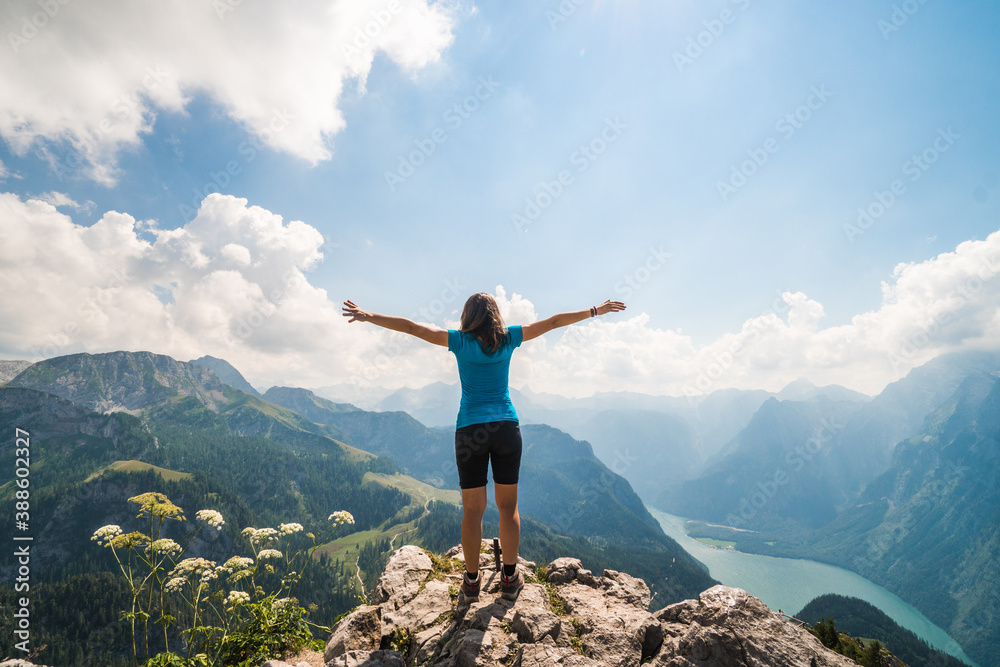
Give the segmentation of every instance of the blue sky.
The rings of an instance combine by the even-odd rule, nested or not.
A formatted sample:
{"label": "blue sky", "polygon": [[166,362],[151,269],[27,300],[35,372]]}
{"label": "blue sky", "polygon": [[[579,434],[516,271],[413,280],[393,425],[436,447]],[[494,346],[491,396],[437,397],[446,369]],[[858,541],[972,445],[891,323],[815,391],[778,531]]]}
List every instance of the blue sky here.
{"label": "blue sky", "polygon": [[[820,3],[585,1],[417,5],[446,18],[447,34],[390,23],[425,59],[377,49],[363,78],[333,68],[344,88],[332,94],[344,126],[307,148],[309,132],[286,145],[251,142],[274,115],[285,137],[312,123],[308,85],[292,94],[281,110],[262,90],[321,61],[305,52],[289,72],[240,72],[243,87],[226,84],[226,74],[180,75],[141,98],[147,127],[95,157],[116,174],[102,183],[85,166],[59,177],[50,161],[67,162],[70,129],[39,130],[29,142],[15,120],[33,112],[0,94],[0,160],[7,175],[0,188],[23,201],[57,191],[76,203],[58,208],[78,226],[90,226],[110,210],[157,223],[139,239],[186,226],[208,191],[231,195],[289,221],[300,220],[323,235],[322,257],[305,274],[334,306],[347,297],[369,310],[408,316],[458,283],[464,290],[433,323],[446,327],[467,294],[503,286],[506,296],[521,295],[532,307],[507,311],[515,319],[587,307],[606,298],[624,299],[646,329],[686,337],[691,360],[783,301],[781,293],[800,293],[823,309],[814,330],[851,326],[853,317],[886,309],[883,281],[892,284],[899,263],[927,264],[965,241],[983,241],[1000,227],[1000,130],[997,125],[1000,8],[989,2],[862,2]],[[801,375],[850,385],[851,366],[810,356],[808,364],[791,360],[775,374],[766,360],[733,376],[732,384],[772,386]],[[70,27],[85,18],[69,5],[2,70],[14,81],[19,71],[55,73],[59,60],[29,52],[46,38],[72,52]],[[973,333],[939,338],[903,365],[888,366],[855,387],[871,392],[928,356],[967,345],[989,345],[995,330],[985,324]],[[252,381],[349,382],[335,373],[286,378],[268,370],[276,359],[262,342],[249,349],[221,346],[242,360]],[[132,68],[146,56],[141,38],[126,49],[110,42],[124,23],[94,37],[98,51],[107,39],[106,70]],[[142,345],[142,336],[120,338],[83,332],[59,348],[63,351]],[[218,31],[276,20],[267,10],[244,2]],[[447,359],[430,371],[418,365],[399,369],[398,383],[412,385],[446,376]],[[3,345],[7,357],[27,356],[38,330],[12,330]],[[846,233],[861,207],[877,212],[879,196],[893,203],[862,233]],[[230,56],[203,42],[192,47],[210,71]],[[148,337],[176,354],[192,349],[198,333],[188,329],[189,339]],[[35,3],[21,2],[2,17],[15,31]],[[421,164],[391,189],[385,174],[398,171],[401,158]],[[552,199],[536,219],[519,229],[511,217]],[[655,376],[619,386],[657,393]],[[541,184],[558,182],[561,171],[567,180],[556,198],[547,198]],[[977,293],[976,305],[989,314],[994,287]],[[372,2],[357,12],[357,26],[387,3]],[[170,70],[172,49],[162,45],[154,58]],[[268,41],[258,30],[262,58],[283,45]],[[99,91],[132,80],[108,75]],[[199,39],[176,34],[178,52]],[[682,383],[675,375],[660,383],[676,392]],[[35,78],[38,86],[59,82],[54,74]],[[934,164],[913,165],[924,152]],[[330,3],[305,3],[318,13]],[[362,344],[353,332],[344,344]],[[178,298],[158,289],[163,302]]]}

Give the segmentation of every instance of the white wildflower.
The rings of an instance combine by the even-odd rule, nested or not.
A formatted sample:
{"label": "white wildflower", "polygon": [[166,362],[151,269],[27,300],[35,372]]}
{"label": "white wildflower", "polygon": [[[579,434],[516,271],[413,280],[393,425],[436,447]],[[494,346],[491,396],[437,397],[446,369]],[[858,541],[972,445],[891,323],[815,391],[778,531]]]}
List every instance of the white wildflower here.
{"label": "white wildflower", "polygon": [[172,572],[172,576],[186,577],[193,574],[215,573],[213,569],[216,564],[214,561],[209,561],[203,558],[188,558],[176,564]]}
{"label": "white wildflower", "polygon": [[244,529],[242,534],[248,536],[252,544],[258,545],[272,541],[276,539],[277,531],[273,528],[259,528],[248,527]]}
{"label": "white wildflower", "polygon": [[221,514],[221,513],[215,510],[203,509],[196,512],[196,519],[202,521],[208,525],[220,530],[225,523]]}
{"label": "white wildflower", "polygon": [[251,569],[254,563],[254,559],[249,557],[233,556],[223,565],[216,569],[216,574],[229,574],[228,581],[231,583],[235,583],[252,575]]}
{"label": "white wildflower", "polygon": [[345,523],[354,524],[355,522],[353,516],[349,512],[341,510],[333,513],[328,518],[329,521],[333,521],[335,525],[339,526]]}
{"label": "white wildflower", "polygon": [[258,560],[265,560],[273,558],[282,558],[283,556],[282,552],[278,550],[274,549],[262,549],[258,554]]}
{"label": "white wildflower", "polygon": [[168,592],[179,592],[186,582],[186,578],[178,576],[170,579],[165,585],[165,590]]}
{"label": "white wildflower", "polygon": [[253,566],[254,562],[254,559],[249,557],[233,556],[223,565],[228,571],[235,571],[245,569]]}
{"label": "white wildflower", "polygon": [[304,529],[302,525],[298,523],[286,523],[284,524],[280,524],[278,528],[278,532],[282,535],[289,535],[298,532],[300,532]]}
{"label": "white wildflower", "polygon": [[179,553],[182,551],[182,547],[172,539],[163,538],[155,541],[151,544],[152,551],[159,554],[165,554],[169,555],[173,553]]}
{"label": "white wildflower", "polygon": [[233,573],[228,577],[228,581],[234,584],[253,575],[253,571],[248,569],[246,570],[240,570]]}
{"label": "white wildflower", "polygon": [[275,599],[272,603],[271,607],[273,612],[279,612],[283,611],[293,604],[293,599],[288,597],[284,597],[286,598]]}
{"label": "white wildflower", "polygon": [[118,525],[106,525],[95,531],[91,538],[93,541],[97,541],[101,546],[106,546],[117,536],[121,535],[123,531]]}
{"label": "white wildflower", "polygon": [[224,604],[235,606],[248,603],[250,599],[250,597],[248,593],[241,591],[234,591],[236,590],[230,592]]}

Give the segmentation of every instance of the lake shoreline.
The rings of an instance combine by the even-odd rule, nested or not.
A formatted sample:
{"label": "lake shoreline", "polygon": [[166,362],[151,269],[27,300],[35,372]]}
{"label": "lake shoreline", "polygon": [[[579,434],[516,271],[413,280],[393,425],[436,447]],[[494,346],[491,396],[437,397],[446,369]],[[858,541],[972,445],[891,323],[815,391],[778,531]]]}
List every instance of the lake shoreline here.
{"label": "lake shoreline", "polygon": [[688,553],[708,567],[711,576],[725,584],[740,588],[760,599],[772,609],[794,614],[819,595],[833,593],[862,599],[877,607],[901,626],[913,632],[934,648],[959,658],[973,667],[980,667],[965,654],[959,643],[915,608],[891,592],[855,573],[834,565],[805,559],[761,555],[710,545],[688,535],[684,526],[686,519],[647,506],[648,511],[657,519],[666,534],[678,542]]}

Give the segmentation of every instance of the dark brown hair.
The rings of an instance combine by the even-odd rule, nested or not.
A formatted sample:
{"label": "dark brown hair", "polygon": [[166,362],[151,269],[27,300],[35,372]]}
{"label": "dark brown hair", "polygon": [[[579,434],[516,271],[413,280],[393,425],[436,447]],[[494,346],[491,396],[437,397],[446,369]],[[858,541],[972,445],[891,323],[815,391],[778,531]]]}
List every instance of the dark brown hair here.
{"label": "dark brown hair", "polygon": [[487,353],[492,353],[498,350],[508,342],[508,333],[497,304],[493,296],[487,293],[480,292],[469,297],[464,306],[461,318],[460,331],[469,333],[479,340]]}

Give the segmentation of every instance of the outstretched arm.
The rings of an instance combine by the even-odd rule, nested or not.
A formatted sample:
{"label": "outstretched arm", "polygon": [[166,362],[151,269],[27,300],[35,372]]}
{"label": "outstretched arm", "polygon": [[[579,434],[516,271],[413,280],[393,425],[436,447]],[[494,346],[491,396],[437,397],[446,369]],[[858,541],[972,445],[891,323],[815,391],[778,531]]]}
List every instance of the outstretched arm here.
{"label": "outstretched arm", "polygon": [[369,322],[388,329],[397,331],[415,336],[433,344],[448,347],[448,334],[447,330],[414,322],[408,319],[400,317],[383,315],[364,311],[358,308],[351,300],[344,301],[343,315],[350,318],[349,323],[354,321]]}
{"label": "outstretched arm", "polygon": [[592,309],[561,313],[527,325],[522,326],[523,341],[528,341],[556,328],[576,323],[595,315],[603,315],[607,313],[620,311],[626,308],[623,302],[607,300],[602,304]]}

